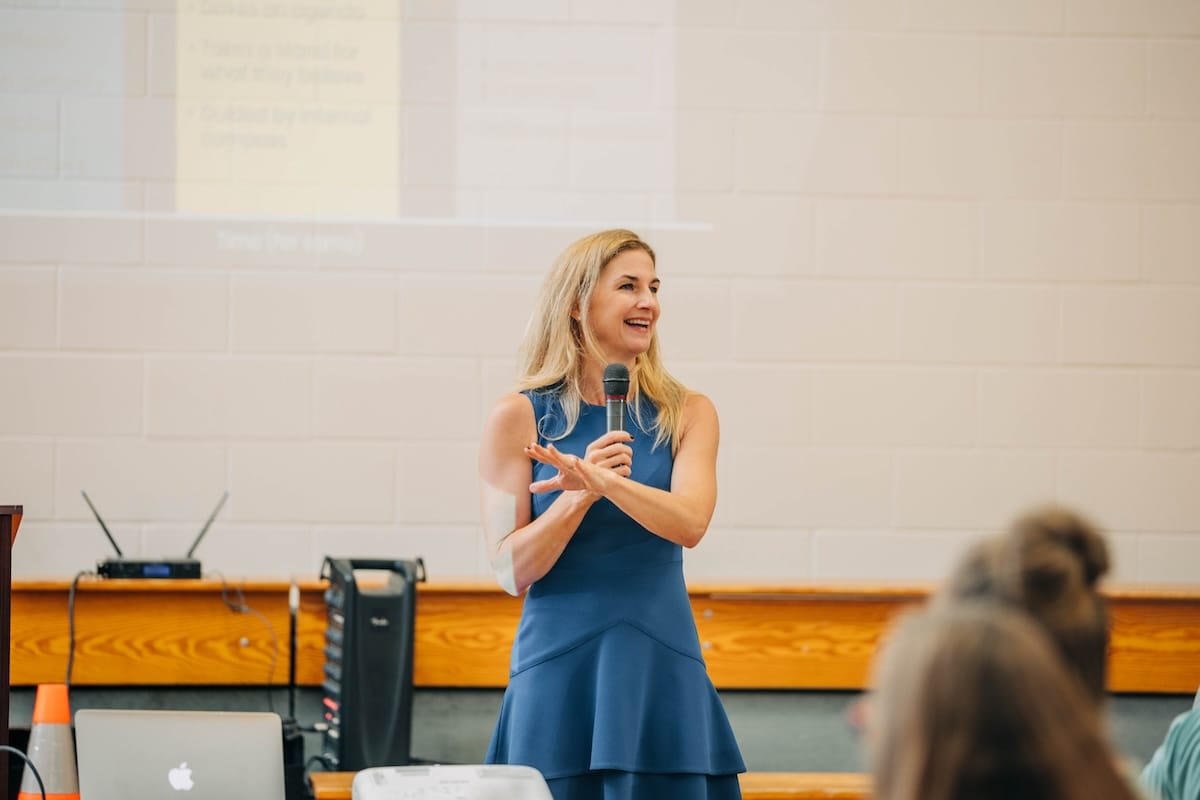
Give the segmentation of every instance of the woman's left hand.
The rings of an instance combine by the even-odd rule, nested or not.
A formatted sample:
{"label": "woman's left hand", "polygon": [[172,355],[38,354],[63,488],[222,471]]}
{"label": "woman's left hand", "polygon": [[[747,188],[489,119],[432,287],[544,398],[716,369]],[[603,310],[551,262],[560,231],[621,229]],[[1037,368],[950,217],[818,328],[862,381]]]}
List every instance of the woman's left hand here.
{"label": "woman's left hand", "polygon": [[532,459],[558,469],[558,474],[551,478],[533,482],[529,487],[530,493],[542,493],[561,490],[566,491],[586,491],[601,497],[612,481],[628,476],[630,468],[626,465],[614,467],[594,463],[589,459],[561,452],[552,444],[545,446],[535,443],[525,446],[525,453]]}

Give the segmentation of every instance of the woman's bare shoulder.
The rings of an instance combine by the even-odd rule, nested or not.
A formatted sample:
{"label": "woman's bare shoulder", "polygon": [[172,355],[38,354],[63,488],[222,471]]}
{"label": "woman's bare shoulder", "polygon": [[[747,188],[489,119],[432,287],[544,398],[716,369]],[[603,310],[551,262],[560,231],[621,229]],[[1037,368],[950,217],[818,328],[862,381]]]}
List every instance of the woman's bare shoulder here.
{"label": "woman's bare shoulder", "polygon": [[513,392],[501,396],[492,406],[485,423],[485,430],[494,436],[505,436],[519,433],[523,437],[528,438],[529,432],[535,428],[534,410],[532,403],[528,397],[518,392]]}
{"label": "woman's bare shoulder", "polygon": [[712,401],[704,394],[690,390],[684,401],[681,417],[682,438],[686,439],[693,431],[699,432],[703,431],[715,436],[720,428],[716,408]]}
{"label": "woman's bare shoulder", "polygon": [[528,396],[519,392],[511,392],[503,395],[494,403],[489,414],[490,418],[508,422],[515,422],[525,418],[532,419],[533,413],[532,403]]}
{"label": "woman's bare shoulder", "polygon": [[685,420],[691,418],[716,419],[717,413],[715,405],[708,396],[702,393],[689,390],[684,402],[683,411]]}

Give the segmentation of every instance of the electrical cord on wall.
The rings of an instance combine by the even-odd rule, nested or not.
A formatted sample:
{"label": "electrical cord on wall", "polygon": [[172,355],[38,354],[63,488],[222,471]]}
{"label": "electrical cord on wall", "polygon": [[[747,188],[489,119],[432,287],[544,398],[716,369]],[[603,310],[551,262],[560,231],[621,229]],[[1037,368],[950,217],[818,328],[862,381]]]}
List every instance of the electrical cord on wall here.
{"label": "electrical cord on wall", "polygon": [[23,760],[36,779],[40,792],[42,800],[46,800],[46,792],[43,780],[40,774],[30,758],[20,750],[14,747],[7,745],[0,745],[0,751],[17,755]]}
{"label": "electrical cord on wall", "polygon": [[68,626],[69,630],[68,655],[65,677],[65,684],[69,690],[71,685],[75,652],[75,598],[78,584],[81,578],[87,576],[95,576],[96,572],[84,570],[76,574],[72,581],[68,597]]}
{"label": "electrical cord on wall", "polygon": [[[272,680],[279,656],[279,644],[277,635],[268,618],[245,602],[244,594],[240,586],[231,587],[221,573],[217,572],[215,574],[221,581],[221,601],[233,613],[252,615],[261,621],[268,633],[272,644],[267,683],[267,704],[270,711],[275,711],[271,694]],[[68,656],[64,681],[69,691],[72,681],[76,646],[75,623],[75,600],[79,581],[86,576],[96,576],[97,572],[84,570],[78,573],[73,577],[68,596]]]}
{"label": "electrical cord on wall", "polygon": [[274,672],[278,662],[279,654],[279,642],[275,631],[269,620],[264,614],[248,605],[245,600],[242,586],[230,586],[222,573],[218,572],[209,573],[221,580],[221,599],[223,603],[231,612],[239,614],[248,614],[257,618],[263,625],[271,639],[271,653],[267,679],[267,700],[268,710],[275,714],[272,693]]}

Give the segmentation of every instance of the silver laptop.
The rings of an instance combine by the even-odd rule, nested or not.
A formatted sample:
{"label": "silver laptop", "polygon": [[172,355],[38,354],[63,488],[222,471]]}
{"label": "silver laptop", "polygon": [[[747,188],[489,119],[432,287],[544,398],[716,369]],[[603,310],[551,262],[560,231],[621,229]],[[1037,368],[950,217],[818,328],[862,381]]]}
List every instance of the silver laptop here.
{"label": "silver laptop", "polygon": [[258,712],[102,710],[84,709],[75,714],[80,800],[285,800],[281,720],[277,714]]}

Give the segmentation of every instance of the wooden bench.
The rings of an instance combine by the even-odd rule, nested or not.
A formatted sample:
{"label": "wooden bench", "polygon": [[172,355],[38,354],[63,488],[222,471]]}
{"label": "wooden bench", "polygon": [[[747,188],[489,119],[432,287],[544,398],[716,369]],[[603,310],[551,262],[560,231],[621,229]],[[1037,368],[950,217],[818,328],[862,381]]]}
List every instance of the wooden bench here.
{"label": "wooden bench", "polygon": [[[288,582],[275,580],[193,581],[82,579],[76,596],[74,684],[83,686],[156,685],[284,685],[288,672]],[[802,584],[693,584],[688,589],[710,676],[719,689],[861,689],[866,685],[873,656],[893,616],[928,596],[927,584],[806,583]],[[482,581],[419,583],[415,636],[414,684],[420,687],[503,687],[507,683],[509,654],[523,602]],[[1107,589],[1112,621],[1109,684],[1113,692],[1192,694],[1200,684],[1200,587],[1113,586]],[[11,681],[20,687],[63,680],[68,656],[68,581],[20,581],[13,583]],[[301,686],[321,684],[325,627],[324,582],[314,579],[300,582],[301,600],[297,631],[296,675]],[[231,612],[220,596],[236,588],[259,615]]]}
{"label": "wooden bench", "polygon": [[[750,772],[740,776],[743,800],[866,800],[870,794],[870,781],[867,775],[850,773]],[[314,800],[351,800],[351,783],[355,773],[349,772],[314,773],[309,777],[314,793]]]}

